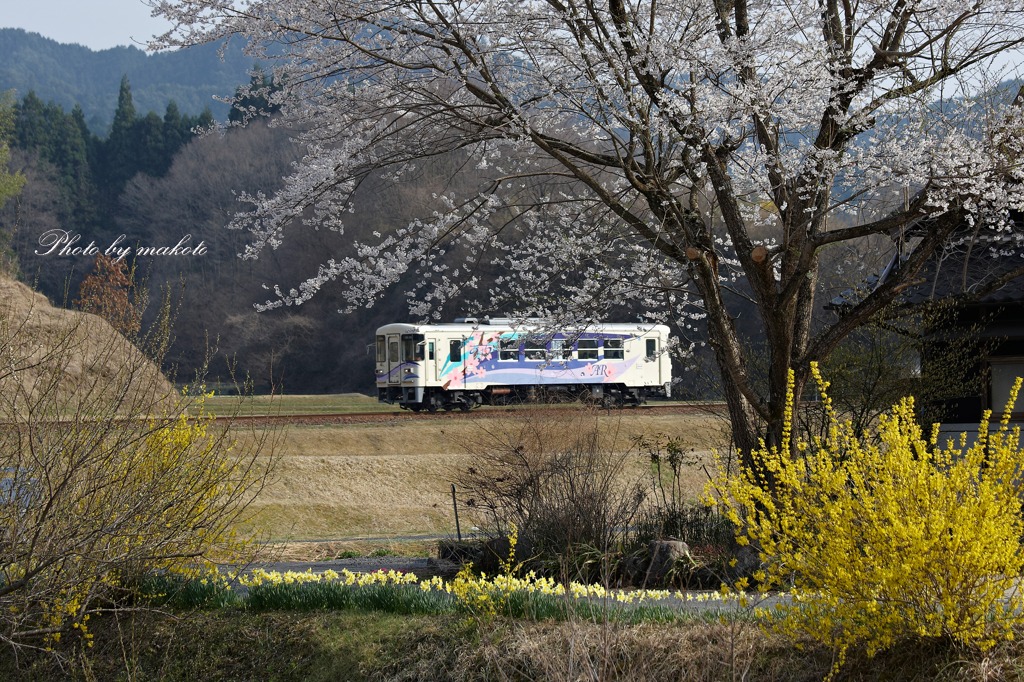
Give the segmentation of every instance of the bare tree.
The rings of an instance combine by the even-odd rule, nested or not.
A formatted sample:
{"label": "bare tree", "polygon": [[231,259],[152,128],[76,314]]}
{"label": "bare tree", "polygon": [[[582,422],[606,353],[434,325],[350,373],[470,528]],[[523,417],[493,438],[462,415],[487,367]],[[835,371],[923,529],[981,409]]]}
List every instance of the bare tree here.
{"label": "bare tree", "polygon": [[134,279],[134,272],[129,270],[125,262],[99,253],[94,262],[93,271],[83,280],[79,288],[79,296],[73,304],[81,310],[99,315],[124,336],[131,337],[137,335],[141,328],[141,317],[147,301],[144,291],[137,288]]}
{"label": "bare tree", "polygon": [[[1020,113],[1007,98],[979,98],[1001,65],[1019,56],[1024,33],[1024,9],[1008,0],[871,3],[680,0],[635,2],[402,0],[394,2],[263,0],[156,0],[154,9],[176,25],[153,46],[162,48],[241,39],[251,55],[276,63],[271,101],[307,152],[280,192],[246,197],[252,205],[230,224],[252,232],[247,258],[277,247],[297,222],[342,232],[354,193],[366,180],[383,175],[398,183],[426,159],[459,150],[478,171],[477,191],[465,197],[444,192],[420,219],[353,244],[351,252],[324,259],[317,273],[301,284],[279,288],[267,307],[302,303],[327,282],[339,281],[351,306],[367,303],[411,269],[418,269],[424,285],[413,293],[413,313],[427,316],[453,296],[465,301],[473,267],[499,260],[509,272],[486,295],[493,306],[518,301],[518,311],[586,319],[627,296],[705,330],[724,384],[736,446],[748,453],[766,422],[770,441],[781,433],[787,372],[794,368],[799,391],[808,377],[808,365],[898,297],[954,232],[963,226],[1012,231],[1008,212],[1022,208]],[[884,236],[899,267],[830,325],[812,327],[823,248],[876,235]],[[755,304],[769,359],[764,385],[752,374],[736,321],[736,301],[745,297]],[[466,264],[443,264],[441,255],[464,246]]]}

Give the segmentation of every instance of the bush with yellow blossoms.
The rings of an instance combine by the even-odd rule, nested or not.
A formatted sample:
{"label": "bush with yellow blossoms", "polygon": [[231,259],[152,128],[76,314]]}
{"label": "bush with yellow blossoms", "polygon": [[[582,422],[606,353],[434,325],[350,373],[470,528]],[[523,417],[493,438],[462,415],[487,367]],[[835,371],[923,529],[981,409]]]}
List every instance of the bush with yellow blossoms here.
{"label": "bush with yellow blossoms", "polygon": [[[990,425],[987,413],[972,444],[965,436],[941,442],[937,425],[926,433],[916,422],[913,398],[903,399],[880,417],[876,425],[861,434],[836,414],[828,397],[828,385],[813,367],[829,422],[826,435],[809,440],[794,438],[792,387],[787,405],[786,426],[780,447],[762,447],[752,454],[756,469],[734,479],[721,476],[710,486],[738,529],[738,540],[758,548],[764,566],[755,577],[764,589],[786,586],[793,598],[779,606],[773,624],[789,635],[806,635],[835,649],[837,672],[850,650],[858,649],[870,656],[897,643],[918,638],[947,638],[984,649],[1013,636],[1013,626],[1024,619],[1024,599],[1019,586],[1024,528],[1021,505],[1022,465],[1019,428],[1009,426],[1009,408],[998,425]],[[1010,401],[1016,400],[1019,380]]]}
{"label": "bush with yellow blossoms", "polygon": [[[50,647],[71,637],[89,643],[88,620],[98,609],[116,609],[134,599],[139,582],[154,573],[200,575],[212,561],[237,560],[244,545],[233,534],[237,519],[262,486],[272,462],[260,432],[242,442],[237,433],[217,423],[203,410],[204,393],[200,384],[190,391],[176,391],[138,344],[115,334],[94,316],[53,313],[50,309],[8,310],[0,300],[0,642],[12,646]],[[152,341],[165,346],[166,336]]]}

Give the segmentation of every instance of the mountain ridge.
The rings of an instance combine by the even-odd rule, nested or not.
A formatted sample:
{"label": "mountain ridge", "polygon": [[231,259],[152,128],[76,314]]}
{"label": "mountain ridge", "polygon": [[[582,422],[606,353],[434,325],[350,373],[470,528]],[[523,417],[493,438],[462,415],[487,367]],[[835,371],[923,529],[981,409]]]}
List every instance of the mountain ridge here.
{"label": "mountain ridge", "polygon": [[97,135],[105,136],[116,106],[121,77],[126,74],[131,84],[134,103],[138,111],[163,113],[169,101],[174,100],[182,112],[196,115],[208,107],[218,120],[226,119],[229,109],[228,105],[214,98],[232,95],[236,87],[248,81],[255,61],[244,55],[240,46],[226,46],[222,60],[218,53],[222,46],[218,44],[198,46],[171,52],[147,53],[136,46],[120,46],[97,51],[79,44],[61,43],[36,33],[16,28],[0,28],[0,91],[15,89],[18,100],[32,90],[42,101],[59,103],[68,112],[77,104],[81,106],[89,126]]}

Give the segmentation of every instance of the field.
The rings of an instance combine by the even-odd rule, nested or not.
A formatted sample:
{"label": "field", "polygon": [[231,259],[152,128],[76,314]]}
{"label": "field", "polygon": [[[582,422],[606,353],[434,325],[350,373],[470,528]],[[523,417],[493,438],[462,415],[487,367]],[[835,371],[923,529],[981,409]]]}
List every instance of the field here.
{"label": "field", "polygon": [[289,416],[294,415],[357,413],[374,412],[400,412],[398,407],[378,402],[376,398],[358,393],[346,394],[270,396],[254,396],[243,400],[236,396],[226,395],[216,395],[206,400],[206,407],[216,414],[265,415]]}
{"label": "field", "polygon": [[[318,541],[354,541],[372,537],[370,544],[387,546],[424,535],[455,535],[455,529],[450,487],[456,470],[473,465],[474,448],[485,447],[488,437],[523,419],[531,419],[542,413],[543,407],[478,411],[470,419],[456,413],[414,418],[362,395],[341,396],[289,396],[271,401],[264,399],[243,409],[242,414],[298,415],[382,411],[397,412],[392,419],[349,423],[287,423],[279,427],[279,459],[274,479],[255,502],[249,527],[275,543]],[[595,411],[578,407],[558,410],[565,418],[594,420],[604,438],[618,450],[627,451],[633,436],[664,434],[678,439],[704,460],[712,449],[726,446],[725,420],[712,414],[667,414],[641,410]],[[688,491],[696,498],[707,476],[699,467],[694,467],[687,479]],[[232,410],[236,398],[213,398],[208,406],[217,414]],[[647,464],[639,454],[635,455],[636,475],[643,475]],[[461,517],[464,533],[474,525],[471,517]]]}

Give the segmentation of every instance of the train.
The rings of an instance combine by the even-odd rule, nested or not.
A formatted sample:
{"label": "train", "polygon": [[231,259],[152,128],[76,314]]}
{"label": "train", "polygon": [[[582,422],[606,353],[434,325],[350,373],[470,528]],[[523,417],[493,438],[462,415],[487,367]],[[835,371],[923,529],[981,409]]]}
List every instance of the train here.
{"label": "train", "polygon": [[375,334],[377,400],[417,412],[458,409],[466,411],[478,406],[581,398],[605,405],[639,405],[652,396],[670,397],[672,384],[668,326],[657,324],[627,323],[597,323],[580,330],[552,331],[551,326],[542,320],[515,321],[505,318],[459,318],[451,323],[396,323],[384,325]]}

